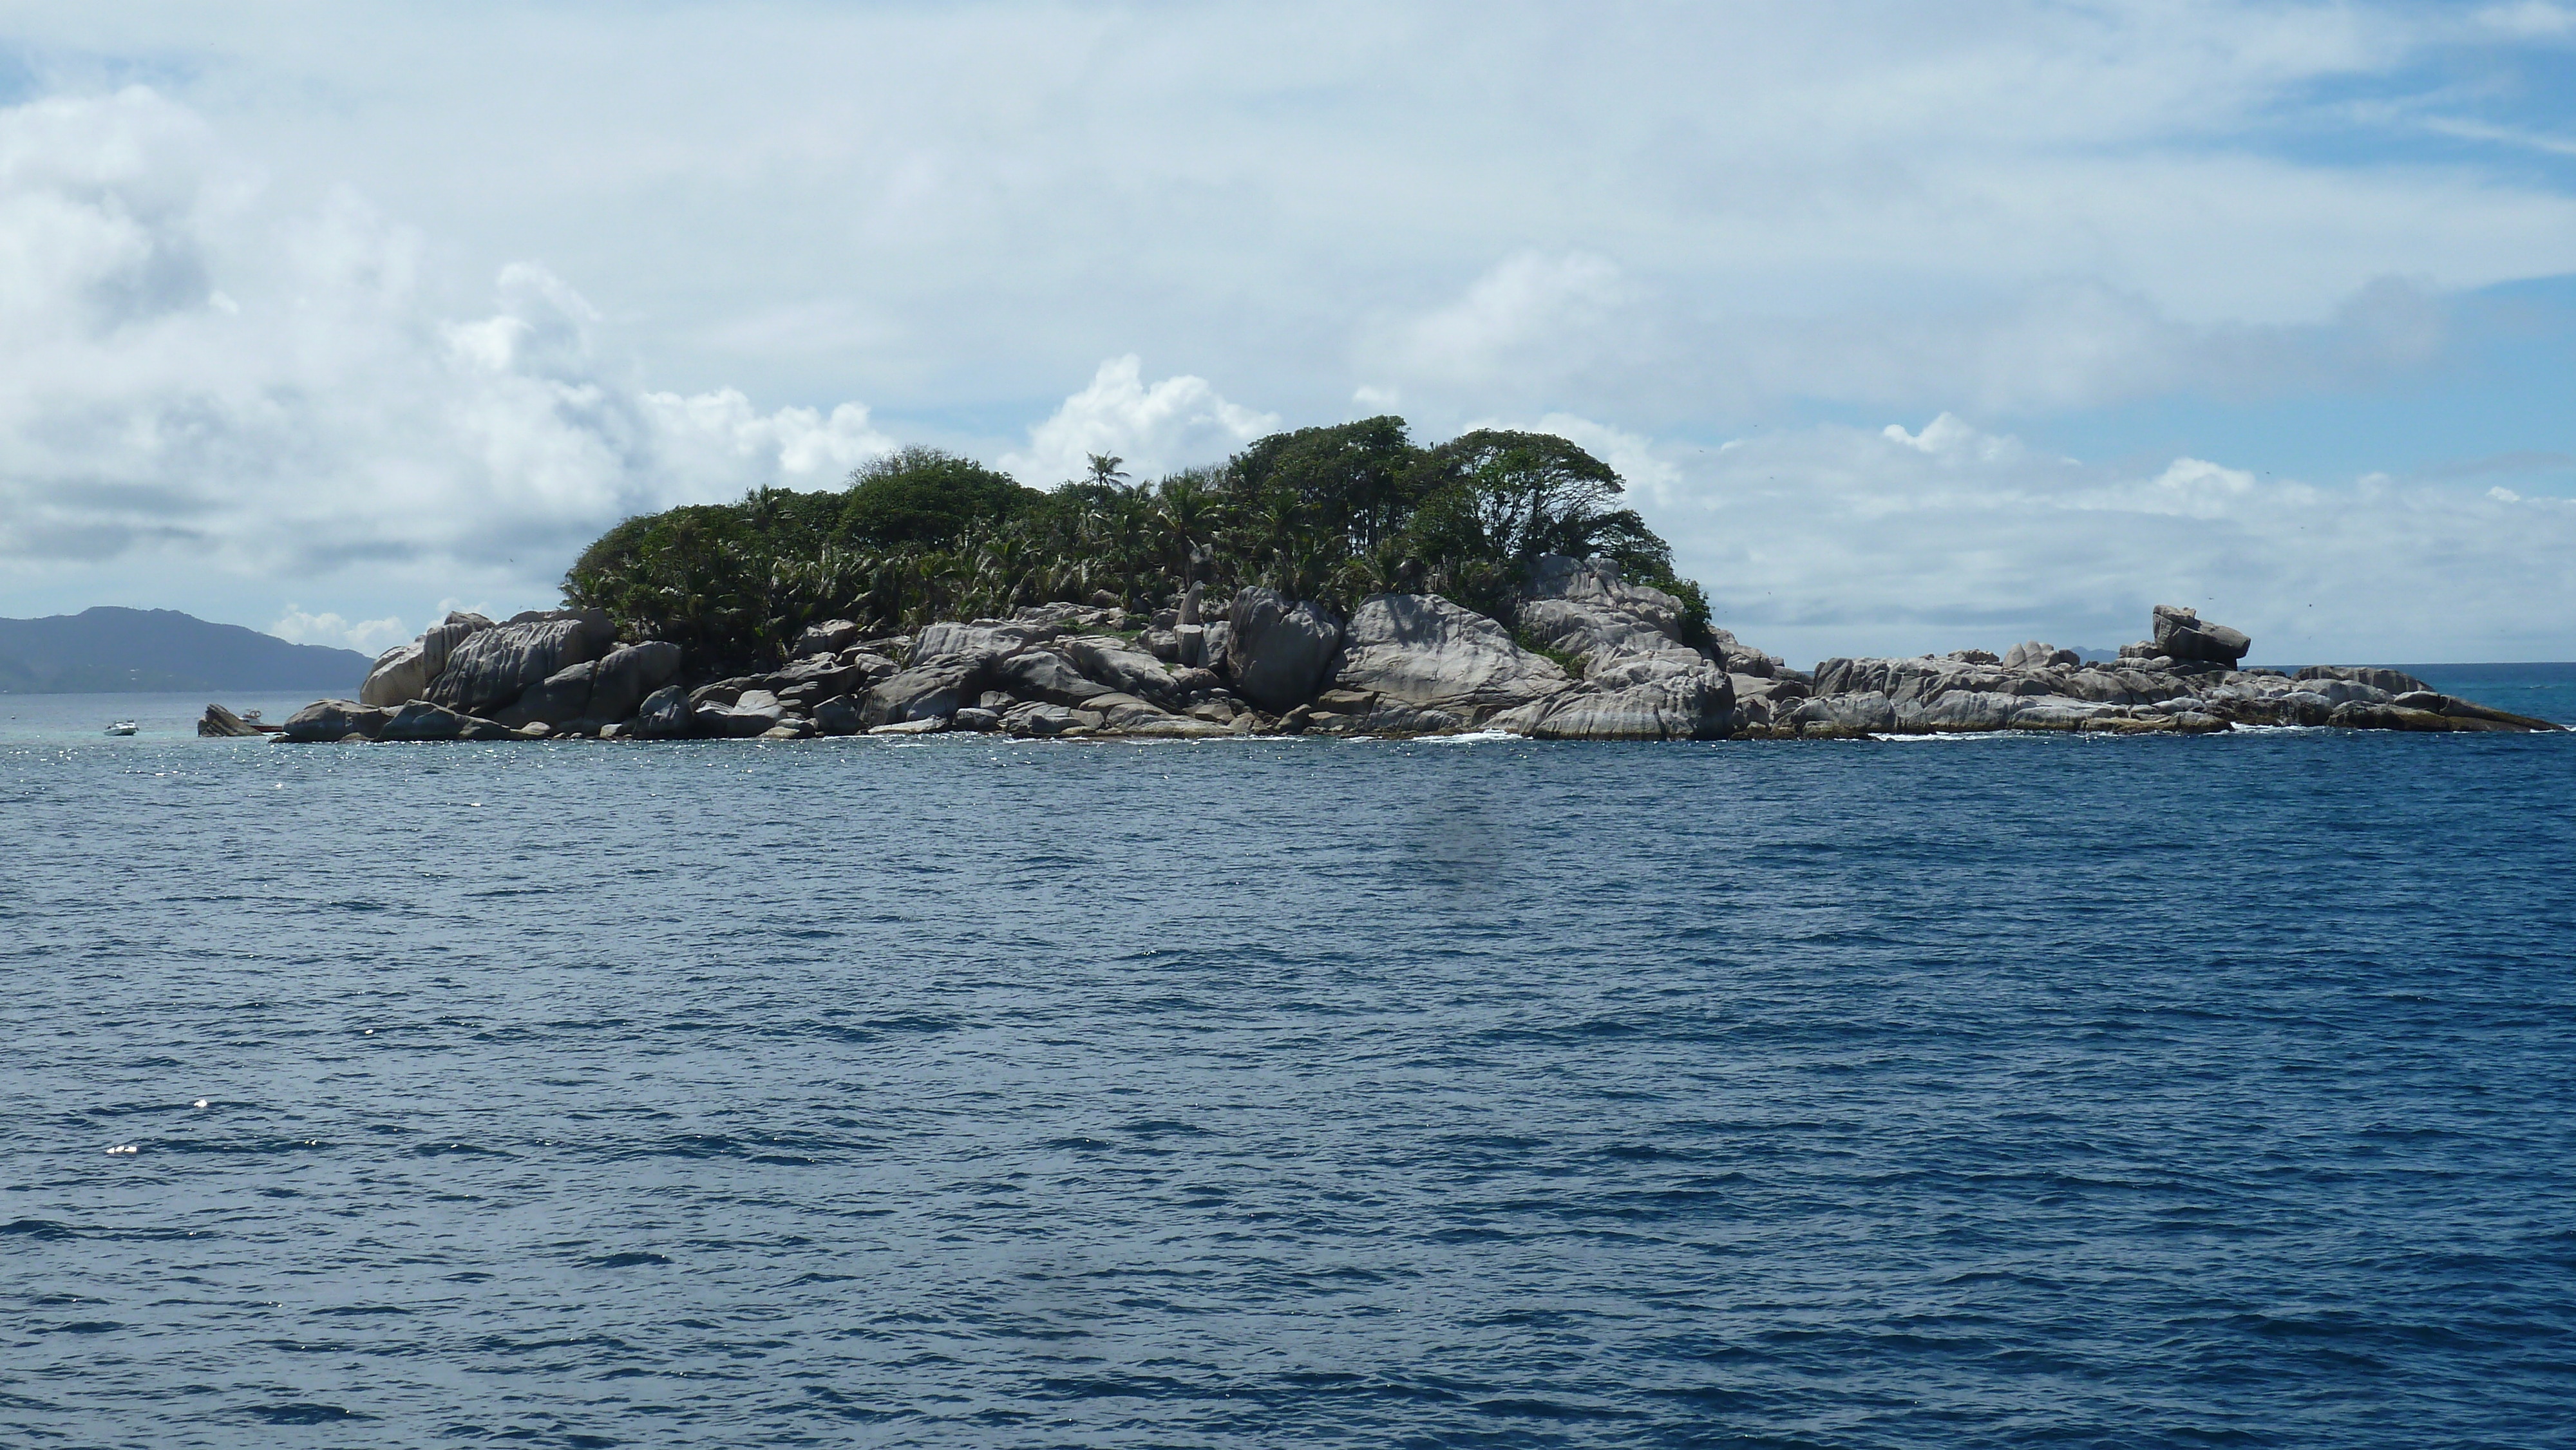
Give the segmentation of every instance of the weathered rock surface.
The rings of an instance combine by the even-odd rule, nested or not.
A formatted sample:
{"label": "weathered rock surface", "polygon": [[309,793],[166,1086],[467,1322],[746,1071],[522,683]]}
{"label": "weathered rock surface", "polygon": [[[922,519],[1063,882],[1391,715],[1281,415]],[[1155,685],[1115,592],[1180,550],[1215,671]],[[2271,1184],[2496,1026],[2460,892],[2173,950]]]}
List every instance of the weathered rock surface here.
{"label": "weathered rock surface", "polygon": [[2154,644],[2160,653],[2177,661],[2205,661],[2234,667],[2250,650],[2250,638],[2238,630],[2200,620],[2193,608],[2157,604],[2152,611]]}
{"label": "weathered rock surface", "polygon": [[1029,651],[1003,659],[994,670],[994,685],[1023,700],[1039,701],[1062,706],[1075,706],[1099,695],[1113,693],[1111,687],[1083,675],[1065,655],[1044,649]]}
{"label": "weathered rock surface", "polygon": [[429,684],[442,672],[455,646],[475,634],[494,627],[492,621],[478,613],[455,611],[410,643],[396,646],[379,656],[361,689],[360,703],[392,707],[426,695]]}
{"label": "weathered rock surface", "polygon": [[338,741],[354,736],[372,740],[383,728],[393,712],[351,700],[322,700],[305,706],[288,719],[283,732],[284,740],[300,743]]}
{"label": "weathered rock surface", "polygon": [[1354,612],[1344,633],[1344,649],[1333,687],[1373,695],[1380,704],[1438,713],[1455,722],[1472,723],[1502,711],[1518,708],[1568,689],[1574,682],[1555,662],[1520,647],[1498,623],[1435,595],[1387,594],[1366,598]]}
{"label": "weathered rock surface", "polygon": [[1096,635],[1065,638],[1057,646],[1081,675],[1119,692],[1159,701],[1173,701],[1179,693],[1172,669],[1152,654],[1117,637]]}
{"label": "weathered rock surface", "polygon": [[930,720],[943,721],[979,697],[991,675],[995,660],[988,654],[966,654],[925,658],[868,689],[861,716],[870,728]]}
{"label": "weathered rock surface", "polygon": [[1697,655],[1682,639],[1682,601],[1660,590],[1624,582],[1618,564],[1606,559],[1578,560],[1562,555],[1545,555],[1531,566],[1519,613],[1520,628],[1544,647],[1577,657],[1589,672],[1627,656],[1682,652]]}
{"label": "weathered rock surface", "polygon": [[1103,733],[1145,738],[1201,738],[1230,734],[1230,730],[1203,721],[1173,714],[1133,695],[1114,693],[1086,701],[1085,710],[1099,714],[1101,722],[1096,728]]}
{"label": "weathered rock surface", "polygon": [[416,699],[405,704],[391,716],[379,734],[381,740],[414,742],[450,741],[462,738],[471,718],[424,700]]}
{"label": "weathered rock surface", "polygon": [[2430,692],[2430,686],[2418,678],[2404,672],[2383,667],[2319,666],[2312,665],[2297,670],[2292,678],[2302,681],[2341,681],[2368,686],[2386,692],[2391,696],[2414,692]]}
{"label": "weathered rock surface", "polygon": [[1290,601],[1268,588],[1250,587],[1238,591],[1230,609],[1225,654],[1229,673],[1242,696],[1265,710],[1282,711],[1310,699],[1327,677],[1342,640],[1340,622],[1318,603]]}
{"label": "weathered rock surface", "polygon": [[2076,668],[2082,665],[2082,656],[2072,649],[2061,649],[2040,641],[2026,641],[2011,648],[2000,660],[2006,670],[2017,670],[2056,667]]}
{"label": "weathered rock surface", "polygon": [[200,737],[218,738],[255,736],[265,733],[220,704],[210,703],[197,725],[196,732]]}
{"label": "weathered rock surface", "polygon": [[687,694],[675,685],[666,685],[654,692],[640,706],[632,729],[634,734],[643,738],[676,738],[688,734],[692,725]]}
{"label": "weathered rock surface", "polygon": [[614,630],[605,616],[597,612],[552,611],[514,617],[511,622],[472,633],[450,651],[443,667],[429,685],[423,697],[466,713],[488,714],[515,703],[528,688],[573,665],[597,659],[614,644]]}
{"label": "weathered rock surface", "polygon": [[680,671],[681,651],[677,645],[658,641],[613,649],[601,659],[568,666],[525,690],[514,704],[493,714],[492,718],[513,727],[540,720],[559,726],[575,721],[601,723],[622,720],[635,713],[646,696],[670,683]]}
{"label": "weathered rock surface", "polygon": [[1073,630],[1113,630],[1123,627],[1126,617],[1125,609],[1114,604],[1104,606],[1059,602],[1020,607],[1012,614],[1015,621],[1052,626],[1058,632]]}
{"label": "weathered rock surface", "polygon": [[1490,725],[1543,739],[1642,740],[1707,739],[1727,735],[1738,727],[1731,682],[1722,668],[1692,652],[1643,654],[1596,662],[1584,684],[1492,718]]}
{"label": "weathered rock surface", "polygon": [[810,626],[801,633],[791,653],[799,657],[821,654],[836,654],[854,645],[863,633],[862,625],[848,620],[833,620]]}
{"label": "weathered rock surface", "polygon": [[770,691],[754,689],[740,692],[730,704],[712,700],[695,706],[690,715],[698,733],[741,738],[755,737],[779,725],[787,714],[784,703]]}
{"label": "weathered rock surface", "polygon": [[1056,637],[1062,631],[1054,625],[1032,621],[980,619],[969,623],[943,622],[927,625],[916,635],[912,648],[913,657],[924,660],[944,655],[985,654],[1000,657],[1011,656]]}

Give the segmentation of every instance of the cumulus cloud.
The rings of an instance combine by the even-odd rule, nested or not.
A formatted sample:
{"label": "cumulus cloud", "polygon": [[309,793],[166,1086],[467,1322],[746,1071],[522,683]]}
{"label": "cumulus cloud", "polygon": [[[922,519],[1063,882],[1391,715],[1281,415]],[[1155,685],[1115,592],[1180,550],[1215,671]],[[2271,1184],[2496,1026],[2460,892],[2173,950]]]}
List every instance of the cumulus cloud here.
{"label": "cumulus cloud", "polygon": [[[594,346],[597,310],[544,267],[519,263],[501,271],[488,312],[455,316],[423,273],[421,239],[345,193],[302,215],[268,208],[255,176],[225,158],[190,111],[139,87],[101,98],[41,101],[0,115],[0,439],[0,570],[38,571],[71,563],[173,559],[246,577],[326,578],[355,571],[476,572],[540,594],[582,541],[625,514],[777,483],[817,485],[891,446],[862,407],[759,409],[737,390],[681,395],[642,388]],[[291,610],[283,626],[307,636],[367,637],[377,623]]]}
{"label": "cumulus cloud", "polygon": [[1103,361],[1088,387],[1067,397],[1055,413],[1030,430],[1028,449],[1003,456],[1002,467],[1030,484],[1047,487],[1086,475],[1091,454],[1120,456],[1131,476],[1148,478],[1183,467],[1218,461],[1251,440],[1280,427],[1279,415],[1257,411],[1226,401],[1205,378],[1181,374],[1146,385],[1138,356],[1132,354]]}
{"label": "cumulus cloud", "polygon": [[350,622],[334,612],[311,613],[290,602],[282,616],[267,626],[266,632],[292,643],[330,646],[374,654],[415,634],[398,616]]}
{"label": "cumulus cloud", "polygon": [[[2375,473],[2345,482],[2276,477],[2188,455],[2145,468],[2057,457],[1945,413],[1916,428],[1828,425],[1783,430],[1711,446],[1651,445],[1664,481],[1640,494],[1643,511],[1674,541],[1681,568],[1707,585],[1722,625],[1793,658],[2002,646],[2033,636],[2072,646],[2110,647],[2141,637],[2152,604],[2185,603],[2252,633],[2258,660],[2564,658],[2576,645],[2565,621],[2576,617],[2576,502],[2427,477],[2403,480]],[[1608,435],[1578,419],[1541,425],[1581,441]]]}

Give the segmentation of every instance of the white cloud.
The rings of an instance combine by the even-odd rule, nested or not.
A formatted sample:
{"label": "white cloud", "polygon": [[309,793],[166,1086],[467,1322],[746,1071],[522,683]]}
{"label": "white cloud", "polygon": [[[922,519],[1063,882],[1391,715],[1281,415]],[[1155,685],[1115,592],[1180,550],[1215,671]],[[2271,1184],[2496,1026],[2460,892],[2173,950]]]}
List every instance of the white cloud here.
{"label": "white cloud", "polygon": [[[0,112],[0,453],[0,571],[38,575],[84,561],[148,571],[173,564],[253,578],[334,581],[380,599],[382,575],[416,577],[421,598],[459,574],[486,576],[517,597],[542,596],[579,544],[625,514],[777,483],[818,486],[892,446],[858,405],[761,411],[736,389],[687,395],[643,389],[594,347],[600,312],[544,267],[518,263],[501,270],[493,311],[456,317],[423,274],[421,240],[344,193],[303,214],[277,212],[188,111],[147,90],[131,89],[103,99],[46,101]],[[287,623],[317,637],[382,624],[290,609]]]}
{"label": "white cloud", "polygon": [[2563,6],[2540,0],[2520,0],[2520,3],[2490,5],[2477,10],[2474,19],[2483,27],[2512,37],[2529,39],[2552,38],[2576,34],[2576,13]]}
{"label": "white cloud", "polygon": [[1550,257],[1527,251],[1499,262],[1474,281],[1456,301],[1402,325],[1390,338],[1363,346],[1382,369],[1453,386],[1478,387],[1526,362],[1529,351],[1542,348],[1560,352],[1572,343],[1593,338],[1612,320],[1622,299],[1619,268],[1606,258],[1581,252]]}
{"label": "white cloud", "polygon": [[1047,487],[1086,475],[1092,453],[1122,457],[1127,472],[1140,480],[1187,466],[1216,462],[1253,439],[1280,427],[1280,418],[1226,401],[1206,379],[1186,374],[1144,384],[1140,359],[1132,354],[1102,362],[1088,387],[1068,397],[1052,416],[1031,429],[1028,450],[1005,455],[1000,466],[1031,485]]}
{"label": "white cloud", "polygon": [[414,634],[397,616],[350,623],[334,612],[310,613],[291,603],[283,616],[269,625],[266,632],[291,643],[323,645],[376,654]]}

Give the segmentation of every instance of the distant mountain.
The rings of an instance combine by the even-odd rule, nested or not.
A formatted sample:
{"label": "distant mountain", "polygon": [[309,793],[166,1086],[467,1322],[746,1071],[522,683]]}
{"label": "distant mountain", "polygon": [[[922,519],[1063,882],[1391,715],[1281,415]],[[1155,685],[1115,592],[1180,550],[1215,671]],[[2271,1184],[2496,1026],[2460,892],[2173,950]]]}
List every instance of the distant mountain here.
{"label": "distant mountain", "polygon": [[239,626],[207,622],[177,611],[95,607],[74,615],[24,620],[0,619],[0,693],[54,693],[188,691],[286,692],[312,690],[353,696],[372,663],[371,657],[344,649],[294,644]]}

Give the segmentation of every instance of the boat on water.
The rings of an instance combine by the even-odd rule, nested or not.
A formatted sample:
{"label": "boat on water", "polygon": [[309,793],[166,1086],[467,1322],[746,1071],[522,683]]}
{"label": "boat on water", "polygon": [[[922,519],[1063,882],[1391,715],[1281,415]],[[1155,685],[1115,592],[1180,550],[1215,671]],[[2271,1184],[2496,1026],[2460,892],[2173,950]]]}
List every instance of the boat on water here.
{"label": "boat on water", "polygon": [[136,734],[139,728],[139,723],[131,721],[120,721],[112,723],[106,727],[104,733],[111,736],[131,736]]}

